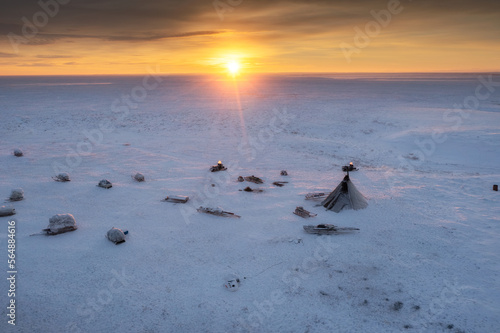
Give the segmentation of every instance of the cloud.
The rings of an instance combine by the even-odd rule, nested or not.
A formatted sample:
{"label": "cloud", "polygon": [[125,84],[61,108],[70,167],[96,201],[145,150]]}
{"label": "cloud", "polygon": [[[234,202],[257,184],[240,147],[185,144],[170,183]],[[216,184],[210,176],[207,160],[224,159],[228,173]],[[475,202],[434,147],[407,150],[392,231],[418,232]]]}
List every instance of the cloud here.
{"label": "cloud", "polygon": [[[114,41],[148,41],[164,39],[171,38],[181,38],[197,36],[203,36],[220,34],[226,31],[194,31],[192,32],[188,32],[169,35],[167,34],[152,35],[146,36],[109,36],[105,37],[103,38],[107,40]],[[98,38],[102,38],[104,37],[97,37]]]}
{"label": "cloud", "polygon": [[[134,35],[100,35],[78,34],[62,34],[40,33],[31,38],[26,38],[21,35],[20,38],[27,42],[20,44],[33,45],[45,45],[52,44],[62,39],[76,40],[81,39],[95,39],[116,42],[145,42],[166,39],[184,38],[191,37],[216,35],[226,33],[226,31],[223,30],[219,31],[198,31],[182,32],[174,34],[155,34],[145,33],[141,35],[138,34]],[[48,58],[53,56],[36,56],[41,58],[44,57]]]}
{"label": "cloud", "polygon": [[68,58],[75,58],[74,56],[64,55],[37,55],[36,58],[45,59],[51,59]]}
{"label": "cloud", "polygon": [[0,52],[0,58],[7,58],[18,57],[18,55],[16,54],[8,53]]}
{"label": "cloud", "polygon": [[49,67],[53,66],[53,64],[45,63],[20,63],[15,66],[24,67]]}
{"label": "cloud", "polygon": [[[370,10],[379,11],[387,8],[389,0],[275,0],[244,0],[231,11],[225,13],[223,23],[219,18],[211,0],[194,0],[176,1],[154,0],[137,1],[131,0],[73,0],[65,5],[60,5],[57,15],[50,17],[46,26],[40,27],[39,40],[35,42],[30,40],[30,45],[44,45],[52,43],[61,38],[92,38],[106,40],[112,42],[145,42],[171,38],[215,35],[227,30],[281,33],[286,39],[298,36],[309,36],[342,30],[352,30],[353,26],[364,25],[371,19]],[[401,0],[401,5],[404,9],[404,25],[408,30],[412,30],[412,22],[428,20],[433,23],[423,29],[430,30],[447,26],[447,24],[458,24],[456,15],[467,14],[469,18],[462,24],[467,25],[474,18],[486,18],[492,31],[498,32],[499,28],[500,1],[478,0],[472,2],[468,0],[419,0],[410,2]],[[0,15],[0,33],[14,32],[20,35],[24,17],[32,21],[33,15],[43,10],[36,2],[29,0],[16,0],[3,5]],[[480,31],[487,30],[483,26]],[[220,0],[226,3],[231,4],[225,0]]]}

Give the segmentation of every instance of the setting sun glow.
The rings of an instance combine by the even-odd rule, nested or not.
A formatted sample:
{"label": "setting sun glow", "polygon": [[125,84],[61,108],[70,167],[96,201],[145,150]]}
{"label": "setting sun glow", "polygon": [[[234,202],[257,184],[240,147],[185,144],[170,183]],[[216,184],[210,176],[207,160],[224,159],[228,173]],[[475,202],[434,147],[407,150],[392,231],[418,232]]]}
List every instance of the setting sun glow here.
{"label": "setting sun glow", "polygon": [[235,61],[231,61],[227,63],[227,68],[229,72],[232,76],[234,76],[238,75],[241,67],[239,63]]}

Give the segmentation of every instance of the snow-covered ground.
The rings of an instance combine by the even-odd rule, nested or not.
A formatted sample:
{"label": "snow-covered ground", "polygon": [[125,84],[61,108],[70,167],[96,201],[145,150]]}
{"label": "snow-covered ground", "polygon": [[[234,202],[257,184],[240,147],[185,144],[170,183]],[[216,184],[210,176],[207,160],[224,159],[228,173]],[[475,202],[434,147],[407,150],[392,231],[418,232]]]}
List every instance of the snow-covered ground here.
{"label": "snow-covered ground", "polygon": [[[491,188],[500,182],[500,97],[499,76],[472,75],[292,75],[247,77],[235,81],[209,76],[62,77],[0,78],[0,195],[7,199],[12,189],[23,188],[25,200],[7,204],[18,210],[14,217],[0,217],[1,332],[480,332],[498,332],[500,325],[500,194]],[[334,213],[303,199],[306,192],[330,192],[343,178],[341,167],[351,161],[361,169],[350,174],[354,185],[369,199],[368,209]],[[73,213],[79,230],[55,236],[30,236],[47,227],[51,215]],[[8,297],[8,221],[16,220],[16,297]],[[356,234],[323,236],[305,234],[302,225],[321,223],[361,228]],[[221,207],[240,215],[241,219],[218,217],[195,212],[199,206]],[[104,237],[111,226],[129,230],[126,242],[116,246]],[[188,195],[191,201],[183,205],[160,201],[168,195]],[[291,213],[298,205],[319,215],[306,220]],[[230,276],[239,276],[240,289],[231,293],[223,285]],[[236,182],[239,176],[259,176],[266,181],[261,185]],[[12,298],[16,303],[16,326],[10,326],[7,307]],[[229,170],[210,174],[209,167],[221,160]],[[68,172],[72,182],[56,182],[51,178],[60,172]],[[96,186],[101,179],[111,180],[113,187],[107,190]],[[246,186],[264,189],[262,193],[240,192]],[[147,179],[141,184],[131,178],[138,171]],[[273,187],[272,181],[289,181],[284,187]],[[11,154],[16,147],[25,152],[22,158]],[[289,177],[280,176],[280,170],[288,170]]]}

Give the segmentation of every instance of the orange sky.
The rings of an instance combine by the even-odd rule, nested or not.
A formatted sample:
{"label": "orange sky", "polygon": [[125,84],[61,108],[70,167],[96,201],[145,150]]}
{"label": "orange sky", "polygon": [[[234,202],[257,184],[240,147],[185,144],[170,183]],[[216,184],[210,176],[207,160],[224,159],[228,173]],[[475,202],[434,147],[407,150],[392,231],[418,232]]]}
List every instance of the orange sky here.
{"label": "orange sky", "polygon": [[121,74],[144,74],[149,66],[157,66],[165,73],[218,73],[226,71],[228,61],[239,61],[243,72],[253,73],[262,72],[446,72],[499,71],[500,55],[500,1],[493,1],[369,0],[350,1],[346,0],[289,0],[285,1],[243,0],[144,1],[122,0],[85,1],[81,0],[43,0],[45,8],[35,1],[19,0],[3,5],[0,14],[0,75]]}

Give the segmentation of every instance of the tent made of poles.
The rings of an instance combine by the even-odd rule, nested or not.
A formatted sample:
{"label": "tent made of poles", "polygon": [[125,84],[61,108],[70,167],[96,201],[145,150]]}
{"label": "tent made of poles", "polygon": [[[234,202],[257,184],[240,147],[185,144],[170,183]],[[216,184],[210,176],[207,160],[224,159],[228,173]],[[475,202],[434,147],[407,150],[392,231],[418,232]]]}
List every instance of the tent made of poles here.
{"label": "tent made of poles", "polygon": [[352,209],[357,210],[366,208],[368,205],[366,199],[361,192],[360,193],[351,181],[350,182],[349,174],[347,174],[342,181],[329,195],[326,199],[322,201],[321,205],[322,205],[329,210],[332,210],[337,213],[344,209]]}

